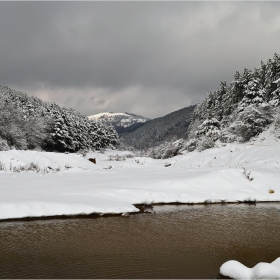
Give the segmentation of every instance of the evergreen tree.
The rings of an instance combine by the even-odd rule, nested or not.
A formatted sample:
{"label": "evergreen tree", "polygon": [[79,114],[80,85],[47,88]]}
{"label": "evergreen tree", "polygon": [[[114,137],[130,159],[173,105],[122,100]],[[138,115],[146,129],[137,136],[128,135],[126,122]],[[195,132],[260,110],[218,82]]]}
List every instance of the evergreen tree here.
{"label": "evergreen tree", "polygon": [[[203,146],[200,142],[209,142],[207,132],[211,135],[211,131],[219,131],[221,141],[227,142],[238,141],[246,141],[259,133],[264,129],[266,125],[270,124],[273,118],[273,109],[271,105],[278,106],[280,102],[280,55],[274,54],[273,59],[269,59],[266,63],[262,62],[260,66],[255,69],[254,73],[245,67],[241,75],[237,70],[229,87],[225,87],[222,83],[216,91],[208,95],[195,109],[189,131],[189,137],[193,142],[197,141],[195,147]],[[216,128],[208,129],[209,120],[214,117],[220,123]]]}
{"label": "evergreen tree", "polygon": [[270,99],[269,103],[274,106],[278,106],[280,101],[280,77],[279,79],[274,81],[273,83],[276,85],[276,89],[272,92],[271,91]]}
{"label": "evergreen tree", "polygon": [[232,102],[233,104],[239,102],[243,97],[244,86],[242,81],[242,77],[240,73],[237,70],[234,76],[234,79],[231,84],[231,93],[233,102]]}
{"label": "evergreen tree", "polygon": [[197,129],[196,135],[201,136],[205,136],[210,137],[215,140],[216,140],[219,138],[220,128],[220,124],[218,120],[214,117],[213,118],[207,119],[199,126],[198,127],[198,131]]}
{"label": "evergreen tree", "polygon": [[262,61],[261,60],[261,65],[255,69],[254,78],[258,79],[260,84],[265,88],[266,82],[266,78],[267,68],[266,64]]}
{"label": "evergreen tree", "polygon": [[108,128],[101,124],[97,124],[75,110],[61,107],[55,103],[47,103],[35,97],[29,97],[26,93],[18,92],[7,87],[0,87],[0,133],[1,143],[7,141],[9,146],[19,149],[30,149],[41,148],[60,151],[69,151],[73,152],[81,150],[98,149],[108,147],[113,147],[117,145],[119,140],[116,132],[112,127]]}
{"label": "evergreen tree", "polygon": [[249,81],[244,92],[245,94],[239,105],[239,108],[242,109],[252,104],[259,105],[266,103],[265,98],[265,90],[261,84],[258,79],[253,79]]}

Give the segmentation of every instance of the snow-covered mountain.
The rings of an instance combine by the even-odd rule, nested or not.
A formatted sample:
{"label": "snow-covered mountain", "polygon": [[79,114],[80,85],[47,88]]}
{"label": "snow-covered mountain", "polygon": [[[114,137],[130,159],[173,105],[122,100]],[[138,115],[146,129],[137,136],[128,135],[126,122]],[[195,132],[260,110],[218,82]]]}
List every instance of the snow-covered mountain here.
{"label": "snow-covered mountain", "polygon": [[90,119],[94,119],[108,125],[112,125],[115,127],[120,127],[127,128],[135,124],[142,123],[144,123],[150,119],[148,118],[134,114],[128,113],[117,113],[109,112],[105,112],[97,114],[93,115],[87,117]]}

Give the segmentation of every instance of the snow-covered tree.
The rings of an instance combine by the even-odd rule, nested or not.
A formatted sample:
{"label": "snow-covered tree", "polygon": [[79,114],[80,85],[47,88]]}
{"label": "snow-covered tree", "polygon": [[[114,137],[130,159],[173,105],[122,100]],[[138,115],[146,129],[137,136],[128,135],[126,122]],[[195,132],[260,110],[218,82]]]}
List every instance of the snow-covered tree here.
{"label": "snow-covered tree", "polygon": [[244,92],[246,94],[245,95],[239,104],[239,108],[242,109],[243,109],[246,107],[252,105],[250,104],[261,105],[266,104],[265,97],[266,93],[265,90],[258,79],[253,79],[249,81]]}
{"label": "snow-covered tree", "polygon": [[94,149],[99,149],[107,147],[112,147],[118,145],[118,137],[116,132],[113,127],[108,127],[104,125],[93,120],[89,120],[87,117],[81,114],[73,109],[62,108],[55,104],[51,104],[49,108],[51,114],[54,120],[54,124],[51,136],[52,136],[52,147],[60,151],[74,151]]}
{"label": "snow-covered tree", "polygon": [[262,61],[261,60],[261,65],[259,67],[255,68],[255,71],[253,77],[254,75],[254,78],[258,79],[260,83],[264,88],[266,84],[266,77],[267,69],[267,65]]}
{"label": "snow-covered tree", "polygon": [[6,141],[10,147],[21,149],[28,149],[41,148],[60,151],[77,151],[82,150],[97,149],[116,146],[119,140],[116,131],[111,127],[107,127],[101,124],[97,124],[75,110],[61,107],[55,103],[47,103],[37,98],[28,96],[26,93],[19,92],[6,87],[0,87],[0,138]]}
{"label": "snow-covered tree", "polygon": [[182,139],[177,139],[179,140],[168,142],[162,143],[161,145],[151,148],[147,151],[147,155],[150,157],[157,159],[164,159],[173,157],[179,154],[183,147],[185,143],[186,142]]}
{"label": "snow-covered tree", "polygon": [[17,111],[16,107],[10,104],[4,104],[0,102],[0,138],[4,140],[1,141],[5,141],[9,147],[14,147],[20,149],[27,149],[28,147],[27,139],[26,139],[23,125],[22,125],[24,122],[21,115]]}
{"label": "snow-covered tree", "polygon": [[[241,75],[237,70],[232,81],[228,87],[221,83],[218,89],[214,92],[209,94],[196,108],[193,115],[191,124],[189,128],[189,138],[196,144],[191,146],[191,150],[195,146],[197,150],[201,146],[212,146],[213,144],[210,140],[214,140],[218,138],[223,142],[229,142],[236,141],[243,142],[260,133],[273,119],[273,107],[280,105],[280,55],[274,54],[273,59],[269,59],[266,63],[262,62],[260,66],[253,72],[245,67]],[[215,118],[219,123],[219,125],[208,128],[210,118]],[[212,134],[217,137],[209,137]],[[202,145],[202,141],[206,142]]]}
{"label": "snow-covered tree", "polygon": [[205,136],[210,137],[215,140],[217,140],[219,137],[220,129],[220,125],[219,121],[215,118],[209,118],[211,119],[207,119],[199,126],[198,127],[198,131],[197,129],[196,135],[201,136]]}
{"label": "snow-covered tree", "polygon": [[263,131],[267,125],[273,121],[273,112],[272,107],[268,104],[264,106],[259,106],[252,104],[243,109],[242,111],[236,110],[231,117],[228,127],[222,131],[220,138],[221,142],[233,142],[235,141],[240,142],[244,142],[249,141],[253,137],[257,135]]}
{"label": "snow-covered tree", "polygon": [[33,114],[29,114],[29,112],[24,110],[22,106],[21,101],[25,102],[27,100],[27,96],[24,93],[22,99],[19,93],[14,91],[10,91],[9,88],[4,88],[1,96],[0,93],[0,136],[6,140],[9,146],[20,149],[32,149],[41,147],[47,142],[50,126],[50,121],[48,117],[43,117],[39,114],[37,115],[34,110]]}
{"label": "snow-covered tree", "polygon": [[276,85],[276,89],[272,92],[271,92],[270,96],[270,100],[269,103],[274,106],[278,106],[280,102],[280,78],[276,80],[272,83]]}

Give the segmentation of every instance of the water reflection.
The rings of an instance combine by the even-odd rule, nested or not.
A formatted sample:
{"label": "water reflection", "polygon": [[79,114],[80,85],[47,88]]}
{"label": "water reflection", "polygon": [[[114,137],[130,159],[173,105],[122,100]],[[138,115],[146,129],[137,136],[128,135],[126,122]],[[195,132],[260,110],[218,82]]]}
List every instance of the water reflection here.
{"label": "water reflection", "polygon": [[218,274],[220,265],[227,260],[235,259],[250,267],[261,261],[270,262],[280,256],[280,203],[251,205],[213,205],[175,206],[167,205],[154,207],[156,214],[148,214],[134,215],[129,218],[115,217],[92,219],[49,220],[26,222],[6,222],[0,223],[0,278],[171,278],[215,278]]}

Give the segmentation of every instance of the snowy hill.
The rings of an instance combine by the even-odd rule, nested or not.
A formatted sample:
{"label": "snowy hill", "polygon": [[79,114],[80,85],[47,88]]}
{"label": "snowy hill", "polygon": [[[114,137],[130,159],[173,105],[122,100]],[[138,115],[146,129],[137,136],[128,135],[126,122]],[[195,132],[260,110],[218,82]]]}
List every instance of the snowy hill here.
{"label": "snowy hill", "polygon": [[171,141],[174,137],[186,139],[188,129],[195,106],[186,107],[168,114],[162,117],[156,118],[145,123],[142,126],[121,135],[125,142],[131,146],[138,149],[143,149],[158,145],[165,141]]}
{"label": "snowy hill", "polygon": [[236,72],[232,81],[228,86],[225,82],[221,82],[220,86],[214,92],[210,92],[206,98],[200,103],[196,107],[193,113],[192,120],[189,129],[189,143],[192,147],[191,150],[196,149],[200,150],[209,148],[214,146],[216,141],[218,140],[224,143],[231,143],[235,142],[244,143],[249,141],[263,132],[274,122],[277,128],[280,122],[279,120],[280,90],[280,55],[274,54],[273,58],[268,60],[266,63],[261,62],[260,66],[255,68],[254,71],[245,68],[242,73]]}
{"label": "snowy hill", "polygon": [[150,119],[148,118],[134,114],[128,113],[119,113],[105,112],[97,114],[93,115],[87,117],[90,119],[94,119],[103,123],[107,125],[111,125],[115,127],[116,128],[127,128],[135,124],[144,123]]}
{"label": "snowy hill", "polygon": [[45,102],[38,98],[30,96],[23,92],[17,91],[5,86],[0,86],[0,150],[8,150],[12,148],[21,150],[32,149],[42,149],[50,151],[56,151],[63,152],[68,151],[75,152],[83,150],[98,149],[110,146],[116,146],[119,142],[117,133],[114,129],[93,120],[89,120],[86,116],[71,108],[61,107],[55,103]]}

